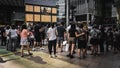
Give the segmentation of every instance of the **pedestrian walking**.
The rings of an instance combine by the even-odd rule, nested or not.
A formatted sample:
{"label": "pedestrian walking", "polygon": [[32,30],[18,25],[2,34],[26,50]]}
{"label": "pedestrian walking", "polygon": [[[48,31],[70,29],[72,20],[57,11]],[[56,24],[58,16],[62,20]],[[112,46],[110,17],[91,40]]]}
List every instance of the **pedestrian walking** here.
{"label": "pedestrian walking", "polygon": [[[57,39],[56,34],[57,34],[56,29],[54,26],[54,24],[51,24],[47,32],[48,40],[48,44],[49,56],[50,57],[57,57],[56,52],[56,37]],[[53,48],[54,55],[52,56],[52,46]]]}
{"label": "pedestrian walking", "polygon": [[32,55],[32,53],[30,53],[30,48],[28,44],[28,33],[29,35],[27,28],[26,24],[25,26],[24,24],[22,27],[21,35],[20,33],[21,39],[21,43],[20,41],[21,47],[21,57],[24,57],[23,52],[24,54],[23,49],[24,51],[24,47],[27,47],[28,53],[30,55]]}
{"label": "pedestrian walking", "polygon": [[59,47],[60,47],[61,51],[62,53],[63,51],[63,43],[66,32],[66,31],[63,25],[64,23],[65,22],[61,22],[57,28],[57,52]]}
{"label": "pedestrian walking", "polygon": [[71,58],[74,58],[73,54],[74,52],[76,40],[75,41],[76,36],[75,33],[77,32],[75,24],[71,24],[71,27],[68,32],[68,36],[69,46],[69,54],[67,56]]}

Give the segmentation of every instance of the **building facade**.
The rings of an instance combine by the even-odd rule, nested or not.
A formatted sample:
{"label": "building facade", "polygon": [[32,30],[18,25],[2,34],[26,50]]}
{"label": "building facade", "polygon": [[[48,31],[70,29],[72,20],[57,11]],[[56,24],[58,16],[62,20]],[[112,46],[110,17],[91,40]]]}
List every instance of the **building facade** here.
{"label": "building facade", "polygon": [[[70,14],[70,18],[73,18],[71,19],[75,18],[74,22],[75,21],[80,22],[84,21],[85,22],[90,23],[95,21],[95,23],[100,24],[102,23],[100,22],[104,22],[102,24],[106,23],[105,19],[106,20],[111,19],[114,13],[114,16],[117,16],[115,15],[117,11],[114,9],[117,7],[112,7],[113,3],[113,0],[70,0]],[[74,7],[74,9],[71,8],[72,7]]]}
{"label": "building facade", "polygon": [[30,23],[56,23],[57,21],[57,9],[56,2],[58,1],[54,0],[25,0],[25,22]]}
{"label": "building facade", "polygon": [[[70,19],[72,19],[72,22],[73,20],[78,22],[90,22],[94,18],[94,15],[95,15],[95,1],[94,0],[70,0]],[[72,7],[75,7],[72,9]],[[73,13],[75,13],[73,14]],[[74,18],[74,19],[73,19]]]}
{"label": "building facade", "polygon": [[58,22],[65,22],[66,18],[65,19],[66,15],[66,4],[65,6],[66,2],[65,0],[58,0],[56,4],[58,7],[58,14],[57,19],[58,17]]}

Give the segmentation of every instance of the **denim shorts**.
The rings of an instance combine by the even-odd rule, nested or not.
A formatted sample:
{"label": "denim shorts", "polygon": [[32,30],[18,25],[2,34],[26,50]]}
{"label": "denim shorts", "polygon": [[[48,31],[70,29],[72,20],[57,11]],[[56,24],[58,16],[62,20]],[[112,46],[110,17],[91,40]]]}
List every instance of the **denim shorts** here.
{"label": "denim shorts", "polygon": [[21,43],[20,41],[21,46],[24,45],[28,45],[28,39],[26,38],[21,38]]}
{"label": "denim shorts", "polygon": [[57,37],[57,42],[58,44],[63,43],[64,39],[63,37]]}

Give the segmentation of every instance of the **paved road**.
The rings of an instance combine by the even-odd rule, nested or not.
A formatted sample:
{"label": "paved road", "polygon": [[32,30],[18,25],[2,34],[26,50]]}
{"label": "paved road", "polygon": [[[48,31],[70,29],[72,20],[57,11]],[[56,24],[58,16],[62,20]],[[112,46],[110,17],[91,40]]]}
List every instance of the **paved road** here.
{"label": "paved road", "polygon": [[48,57],[48,53],[47,49],[43,50],[33,51],[33,56],[28,56],[26,50],[25,53],[26,56],[23,58],[20,57],[20,53],[18,49],[18,52],[14,53],[7,51],[3,48],[0,48],[0,58],[1,56],[0,63],[0,68],[120,68],[120,53],[116,54],[111,53],[113,52],[106,53],[103,55],[98,56],[94,56],[88,55],[86,59],[79,59],[76,57],[73,59],[71,59],[67,57],[66,56],[67,53],[66,52],[60,53],[59,51],[58,56],[57,58],[50,58]]}

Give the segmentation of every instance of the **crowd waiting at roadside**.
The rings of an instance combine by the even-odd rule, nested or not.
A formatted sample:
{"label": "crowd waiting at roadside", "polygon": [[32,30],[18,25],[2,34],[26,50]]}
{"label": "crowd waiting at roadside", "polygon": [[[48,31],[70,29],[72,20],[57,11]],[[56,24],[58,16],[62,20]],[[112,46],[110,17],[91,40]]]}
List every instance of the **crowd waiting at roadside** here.
{"label": "crowd waiting at roadside", "polygon": [[55,57],[57,57],[57,53],[59,52],[60,49],[60,52],[64,52],[65,50],[63,47],[63,45],[67,45],[65,46],[68,50],[67,49],[68,54],[65,56],[72,58],[74,58],[74,54],[77,53],[77,57],[81,59],[81,58],[85,58],[88,54],[87,51],[89,50],[91,53],[91,55],[98,56],[101,54],[105,53],[103,52],[113,51],[114,53],[118,53],[120,50],[120,42],[119,44],[120,38],[120,32],[117,28],[109,27],[99,26],[95,25],[90,29],[85,25],[83,23],[79,24],[71,24],[67,27],[65,29],[64,25],[64,22],[62,22],[58,24],[57,25],[52,23],[50,24],[45,25],[43,24],[37,24],[33,26],[30,25],[26,26],[27,25],[18,26],[16,27],[15,25],[7,26],[3,28],[1,28],[1,45],[6,47],[6,50],[13,51],[11,52],[16,52],[17,50],[15,49],[21,47],[21,57],[24,57],[24,48],[26,47],[29,55],[32,55],[31,50],[34,51],[35,51],[38,46],[41,50],[45,49],[42,47],[46,44],[48,46],[48,50],[49,56],[50,58]]}

